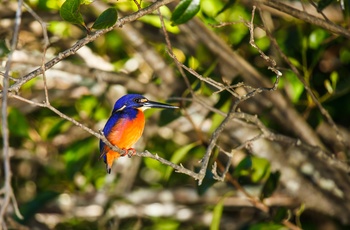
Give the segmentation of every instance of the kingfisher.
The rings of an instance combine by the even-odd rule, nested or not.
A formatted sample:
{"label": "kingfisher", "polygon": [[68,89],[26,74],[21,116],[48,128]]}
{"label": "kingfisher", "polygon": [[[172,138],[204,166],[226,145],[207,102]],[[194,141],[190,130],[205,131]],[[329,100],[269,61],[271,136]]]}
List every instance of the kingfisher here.
{"label": "kingfisher", "polygon": [[118,99],[115,104],[112,113],[104,127],[103,132],[109,142],[114,145],[125,151],[123,155],[110,149],[111,148],[100,139],[100,158],[103,158],[106,165],[106,171],[110,174],[113,162],[121,156],[125,156],[130,150],[135,154],[136,150],[131,147],[138,141],[143,132],[145,124],[145,119],[143,111],[149,108],[156,108],[173,109],[178,108],[177,106],[151,101],[139,94],[127,94]]}

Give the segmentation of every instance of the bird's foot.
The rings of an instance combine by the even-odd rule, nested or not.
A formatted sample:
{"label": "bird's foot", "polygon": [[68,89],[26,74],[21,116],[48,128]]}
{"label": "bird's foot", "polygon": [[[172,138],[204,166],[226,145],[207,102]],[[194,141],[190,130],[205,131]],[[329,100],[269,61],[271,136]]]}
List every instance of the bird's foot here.
{"label": "bird's foot", "polygon": [[131,148],[127,149],[123,149],[125,153],[120,156],[126,156],[126,155],[130,158],[136,154],[136,150],[134,148]]}

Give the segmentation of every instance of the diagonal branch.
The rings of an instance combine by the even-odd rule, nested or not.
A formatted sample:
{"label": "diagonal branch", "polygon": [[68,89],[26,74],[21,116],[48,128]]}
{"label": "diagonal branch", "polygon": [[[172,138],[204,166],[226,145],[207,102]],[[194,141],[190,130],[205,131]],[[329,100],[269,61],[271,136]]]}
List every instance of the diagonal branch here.
{"label": "diagonal branch", "polygon": [[45,63],[44,68],[40,67],[29,73],[21,78],[14,84],[10,86],[8,90],[11,91],[18,92],[22,85],[41,74],[45,71],[49,69],[62,60],[70,56],[75,54],[80,48],[91,42],[95,40],[102,35],[118,27],[122,27],[126,23],[134,21],[145,15],[150,13],[154,11],[160,7],[175,0],[158,0],[149,6],[134,13],[119,19],[114,26],[106,29],[102,29],[88,35],[84,38],[76,42],[73,46],[66,50],[58,54],[56,57]]}
{"label": "diagonal branch", "polygon": [[[347,151],[348,155],[350,154],[349,151],[349,144],[348,146],[338,127],[329,113],[323,106],[319,100],[317,98],[315,94],[305,80],[301,75],[297,68],[292,64],[290,60],[286,55],[281,49],[276,40],[272,35],[268,28],[265,25],[265,30],[267,35],[272,43],[272,44],[278,52],[279,54],[282,58],[288,65],[298,78],[301,83],[302,83],[305,89],[310,96],[312,100],[318,108],[321,113],[323,116],[335,131],[336,133],[336,138],[343,148]],[[264,24],[266,24],[264,19],[263,17],[261,18]]]}
{"label": "diagonal branch", "polygon": [[[71,122],[75,125],[81,128],[91,134],[100,139],[114,151],[121,153],[123,155],[128,153],[129,157],[133,154],[133,150],[129,150],[129,152],[126,152],[126,150],[121,149],[117,146],[111,144],[104,135],[102,131],[99,133],[93,130],[82,124],[76,120],[66,115],[51,105],[47,103],[37,103],[17,95],[12,94],[10,97],[20,100],[32,105],[41,107],[46,108],[52,111],[62,118],[67,120]],[[185,174],[190,176],[194,178],[194,179],[198,179],[198,177],[197,173],[185,168],[181,165],[177,165],[165,159],[160,157],[156,154],[153,154],[146,150],[146,151],[140,153],[136,153],[137,156],[151,158],[156,160],[175,169],[176,171],[177,172]]]}
{"label": "diagonal branch", "polygon": [[332,22],[321,19],[307,13],[294,8],[283,3],[281,1],[273,0],[264,1],[260,0],[254,0],[255,3],[262,4],[269,7],[273,8],[277,10],[288,14],[294,17],[315,25],[325,29],[339,35],[341,35],[345,37],[350,38],[350,31]]}

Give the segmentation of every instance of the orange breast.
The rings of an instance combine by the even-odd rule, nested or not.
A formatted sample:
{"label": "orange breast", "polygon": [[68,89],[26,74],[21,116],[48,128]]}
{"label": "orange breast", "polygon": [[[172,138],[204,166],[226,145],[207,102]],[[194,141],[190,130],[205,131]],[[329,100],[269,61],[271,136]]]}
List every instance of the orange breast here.
{"label": "orange breast", "polygon": [[145,120],[144,115],[142,111],[138,111],[136,118],[132,119],[121,118],[114,126],[111,130],[111,131],[107,137],[107,138],[112,144],[117,146],[120,148],[124,149],[128,149],[132,147],[138,140],[141,136],[143,132],[145,123]]}

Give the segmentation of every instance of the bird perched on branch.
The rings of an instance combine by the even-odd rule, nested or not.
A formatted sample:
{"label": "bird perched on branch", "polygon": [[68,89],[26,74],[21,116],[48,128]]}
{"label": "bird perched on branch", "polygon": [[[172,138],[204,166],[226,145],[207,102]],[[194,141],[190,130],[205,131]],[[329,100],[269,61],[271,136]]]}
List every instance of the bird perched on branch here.
{"label": "bird perched on branch", "polygon": [[107,173],[110,173],[113,162],[121,156],[126,155],[131,150],[135,155],[136,151],[131,147],[136,143],[143,133],[145,123],[145,119],[143,111],[149,108],[168,108],[173,109],[178,107],[176,106],[165,104],[148,100],[148,99],[141,95],[135,94],[127,94],[117,100],[112,111],[112,113],[103,130],[104,135],[110,143],[125,151],[125,155],[110,149],[111,148],[100,139],[100,157],[103,157],[106,164]]}

